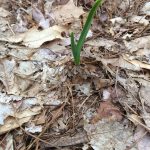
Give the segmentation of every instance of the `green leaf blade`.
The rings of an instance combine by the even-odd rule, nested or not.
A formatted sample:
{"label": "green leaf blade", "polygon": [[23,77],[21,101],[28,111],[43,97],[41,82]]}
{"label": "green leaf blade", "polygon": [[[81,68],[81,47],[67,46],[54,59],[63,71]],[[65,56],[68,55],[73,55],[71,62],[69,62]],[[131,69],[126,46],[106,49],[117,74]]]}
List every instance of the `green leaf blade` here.
{"label": "green leaf blade", "polygon": [[87,34],[89,30],[93,19],[97,9],[101,3],[103,1],[101,0],[97,0],[90,11],[88,15],[88,17],[82,31],[80,36],[79,41],[77,45],[77,48],[80,49],[81,49],[83,45],[86,38]]}
{"label": "green leaf blade", "polygon": [[80,61],[78,57],[77,56],[77,46],[75,42],[74,35],[73,31],[71,34],[71,47],[74,59],[75,65],[79,65],[80,63]]}
{"label": "green leaf blade", "polygon": [[81,50],[83,46],[85,40],[88,32],[91,26],[91,24],[97,9],[101,4],[102,0],[96,0],[96,1],[93,6],[89,13],[85,24],[82,31],[79,39],[77,44],[75,44],[74,35],[72,32],[71,37],[71,46],[74,59],[75,65],[79,65],[80,63],[80,56]]}

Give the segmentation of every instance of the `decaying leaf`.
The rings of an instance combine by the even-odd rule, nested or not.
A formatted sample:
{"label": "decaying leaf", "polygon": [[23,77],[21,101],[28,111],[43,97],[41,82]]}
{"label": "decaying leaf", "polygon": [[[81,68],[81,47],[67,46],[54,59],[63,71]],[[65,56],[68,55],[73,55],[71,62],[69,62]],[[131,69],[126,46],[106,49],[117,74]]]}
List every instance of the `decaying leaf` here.
{"label": "decaying leaf", "polygon": [[39,103],[38,102],[36,98],[26,98],[26,99],[20,96],[11,95],[7,95],[4,93],[0,93],[0,134],[1,134],[8,131],[18,127],[24,123],[29,121],[31,117],[35,115],[40,113],[41,109],[41,107],[39,106],[35,106]]}
{"label": "decaying leaf", "polygon": [[139,126],[138,126],[135,132],[134,137],[134,138],[136,142],[136,144],[138,148],[138,150],[149,150],[150,148],[150,137],[146,130],[143,128]]}
{"label": "decaying leaf", "polygon": [[122,118],[122,116],[120,110],[109,101],[105,101],[107,102],[102,102],[100,103],[100,107],[98,108],[97,113],[93,118],[91,122],[95,124],[95,123],[104,118],[108,118],[107,119],[120,121]]}
{"label": "decaying leaf", "polygon": [[144,37],[140,37],[135,39],[128,42],[129,41],[124,41],[125,45],[130,52],[134,52],[141,49],[149,49],[150,47],[150,42],[149,44],[150,38],[150,36],[142,36]]}
{"label": "decaying leaf", "polygon": [[94,150],[104,150],[109,149],[124,150],[128,147],[130,147],[131,150],[136,150],[136,145],[134,145],[134,139],[132,129],[126,128],[125,128],[123,124],[120,123],[115,121],[116,122],[108,121],[107,119],[103,119],[95,124],[86,124],[85,123],[84,128],[87,132],[87,136],[88,135],[90,141],[89,143]]}
{"label": "decaying leaf", "polygon": [[13,116],[15,117],[7,117],[4,122],[4,124],[0,126],[0,134],[2,134],[14,129],[29,121],[31,118],[31,117],[40,113],[41,107],[32,107],[34,108],[24,110],[24,111],[20,113],[20,112],[17,113]]}

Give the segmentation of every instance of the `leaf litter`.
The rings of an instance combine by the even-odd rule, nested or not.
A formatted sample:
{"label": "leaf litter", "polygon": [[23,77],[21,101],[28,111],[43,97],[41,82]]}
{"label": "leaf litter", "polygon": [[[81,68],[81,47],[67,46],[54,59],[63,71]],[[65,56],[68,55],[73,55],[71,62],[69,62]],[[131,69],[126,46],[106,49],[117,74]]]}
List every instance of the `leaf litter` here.
{"label": "leaf litter", "polygon": [[86,19],[87,13],[94,1],[75,1],[71,0],[49,1],[22,1],[12,1],[5,2],[0,0],[0,102],[0,149],[9,149],[12,144],[11,149],[23,149],[27,150],[32,149],[50,149],[54,147],[57,149],[85,149],[92,148],[95,150],[111,149],[122,150],[130,149],[135,150],[145,150],[149,149],[150,142],[149,138],[150,124],[150,114],[149,110],[150,104],[149,100],[150,78],[149,27],[150,3],[147,1],[133,1],[123,0],[103,1],[103,5],[97,13],[81,54],[81,66],[74,66],[72,59],[69,36],[72,31],[73,31],[77,40],[81,30]]}

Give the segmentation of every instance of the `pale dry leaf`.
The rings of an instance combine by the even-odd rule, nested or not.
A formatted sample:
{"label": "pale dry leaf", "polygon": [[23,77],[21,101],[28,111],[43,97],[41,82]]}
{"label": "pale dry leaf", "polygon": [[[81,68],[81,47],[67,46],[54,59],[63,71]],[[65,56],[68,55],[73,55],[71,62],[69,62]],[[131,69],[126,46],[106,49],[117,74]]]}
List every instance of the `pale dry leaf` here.
{"label": "pale dry leaf", "polygon": [[100,59],[103,64],[107,66],[107,65],[111,64],[110,65],[116,66],[127,69],[131,70],[135,70],[139,71],[141,69],[140,66],[136,65],[133,64],[127,61],[122,57],[120,56],[119,58],[105,59],[101,58],[103,59]]}
{"label": "pale dry leaf", "polygon": [[120,17],[117,17],[109,20],[111,21],[113,25],[118,24],[118,25],[125,24],[126,20]]}
{"label": "pale dry leaf", "polygon": [[111,40],[110,40],[103,38],[97,38],[95,39],[89,40],[86,42],[84,43],[87,45],[99,47],[103,47],[109,50],[112,50],[113,52],[113,47],[119,44],[117,44],[117,43]]}
{"label": "pale dry leaf", "polygon": [[134,0],[122,0],[119,6],[119,8],[123,10],[124,11],[125,11],[130,7],[132,6],[132,1]]}
{"label": "pale dry leaf", "polygon": [[150,136],[145,129],[139,126],[138,126],[135,132],[134,137],[134,138],[136,142],[136,144],[138,148],[138,150],[149,150],[150,148]]}
{"label": "pale dry leaf", "polygon": [[33,19],[38,23],[39,27],[42,27],[42,29],[45,29],[49,27],[50,25],[50,20],[48,18],[46,19],[43,14],[38,8],[34,7],[33,6],[32,13]]}
{"label": "pale dry leaf", "polygon": [[19,24],[12,25],[12,28],[15,33],[23,33],[28,31],[27,27],[22,25],[23,24],[17,23]]}
{"label": "pale dry leaf", "polygon": [[[4,38],[6,36],[6,32],[4,35],[4,31],[5,33],[8,28],[8,22],[5,18],[1,18],[0,16],[0,35],[1,33],[0,39]],[[9,34],[10,34],[10,33],[9,32]]]}
{"label": "pale dry leaf", "polygon": [[9,55],[14,58],[17,58],[19,60],[29,60],[33,54],[37,52],[37,49],[32,49],[23,47],[19,47],[19,46],[14,47],[10,45],[8,46],[11,50],[8,52],[8,56]]}
{"label": "pale dry leaf", "polygon": [[13,112],[12,107],[7,104],[4,104],[0,103],[0,125],[3,125],[4,123],[5,118],[6,118],[11,115],[13,114]]}
{"label": "pale dry leaf", "polygon": [[0,134],[2,134],[9,131],[14,129],[20,126],[24,123],[29,121],[30,120],[32,116],[39,114],[41,112],[41,108],[40,106],[37,106],[33,107],[29,109],[29,108],[22,111],[16,112],[18,113],[14,112],[12,113],[14,113],[13,116],[14,117],[7,117],[5,120],[4,124],[1,126],[0,127]]}
{"label": "pale dry leaf", "polygon": [[7,41],[13,43],[17,43],[22,42],[23,44],[24,45],[29,47],[30,48],[37,48],[41,46],[44,42],[51,41],[55,39],[63,39],[61,35],[62,32],[66,31],[66,28],[61,26],[52,26],[54,27],[50,27],[41,31],[37,30],[39,29],[33,28],[31,29],[26,32],[21,34],[17,34],[13,36],[5,37],[1,37],[0,40],[3,41]]}
{"label": "pale dry leaf", "polygon": [[2,7],[0,7],[0,17],[7,17],[11,15],[11,13],[6,10]]}
{"label": "pale dry leaf", "polygon": [[150,50],[147,48],[144,49],[141,49],[136,51],[135,54],[138,56],[146,56],[148,59],[150,55]]}
{"label": "pale dry leaf", "polygon": [[12,101],[19,101],[23,98],[20,96],[12,95],[8,95],[5,93],[0,92],[0,103],[5,104],[10,103]]}
{"label": "pale dry leaf", "polygon": [[150,2],[146,2],[143,7],[142,6],[141,12],[146,15],[150,15]]}
{"label": "pale dry leaf", "polygon": [[89,150],[90,148],[91,147],[87,144],[84,144],[82,148],[82,150]]}
{"label": "pale dry leaf", "polygon": [[22,41],[25,36],[25,33],[21,33],[23,34],[9,35],[5,36],[7,35],[0,37],[0,41],[4,41],[12,43],[18,43]]}
{"label": "pale dry leaf", "polygon": [[64,82],[61,80],[62,73],[64,70],[64,66],[53,67],[49,67],[45,62],[43,65],[43,71],[41,79],[43,83],[47,83],[47,81],[52,84],[56,84],[61,82],[60,81]]}
{"label": "pale dry leaf", "polygon": [[0,71],[1,69],[0,75],[0,79],[5,87],[8,94],[15,94],[19,93],[18,88],[18,86],[16,82],[15,81],[16,78],[14,74],[14,70],[16,63],[14,59],[10,60],[4,59],[0,65]]}
{"label": "pale dry leaf", "polygon": [[[33,107],[38,104],[38,102],[36,98],[27,98],[23,100],[22,101],[23,97],[19,96],[12,95],[8,95],[4,93],[1,93],[1,99],[2,99],[0,103],[0,124],[2,125],[4,124],[4,120],[9,116],[17,117],[18,118],[22,118],[26,116],[27,118],[28,114],[26,111],[30,112],[31,110],[27,110],[32,107]],[[19,112],[15,112],[18,107],[20,109]],[[31,114],[33,112],[29,113]]]}
{"label": "pale dry leaf", "polygon": [[94,150],[114,150],[112,149],[120,150],[124,150],[128,147],[132,148],[129,150],[137,150],[136,146],[134,143],[133,132],[131,128],[125,128],[124,124],[116,121],[110,121],[106,119],[104,119],[94,124],[89,124],[85,122],[84,127],[85,131],[86,130],[88,137],[90,141],[89,143]]}
{"label": "pale dry leaf", "polygon": [[150,64],[146,63],[147,62],[142,62],[138,60],[133,60],[135,59],[131,60],[130,58],[131,57],[127,55],[123,55],[124,60],[125,60],[131,64],[135,66],[135,68],[147,69],[150,70]]}
{"label": "pale dry leaf", "polygon": [[6,47],[4,46],[6,45],[2,44],[0,46],[0,59],[7,57],[8,53],[9,53],[9,49]]}
{"label": "pale dry leaf", "polygon": [[37,48],[41,46],[44,42],[51,41],[55,39],[62,39],[61,33],[65,31],[65,28],[60,26],[54,26],[52,27],[51,27],[41,31],[39,31],[36,29],[32,29],[25,33],[25,35],[23,39],[23,43],[24,45],[29,47],[32,48]]}
{"label": "pale dry leaf", "polygon": [[150,36],[143,36],[141,37],[140,37],[130,41],[124,41],[124,43],[126,47],[130,52],[134,52],[141,49],[149,49],[150,47],[150,41],[149,43],[150,39]]}
{"label": "pale dry leaf", "polygon": [[28,22],[25,16],[22,14],[21,13],[19,10],[16,17],[17,20],[16,23],[11,25],[12,30],[16,33],[23,33],[27,31],[28,30],[27,25],[28,27]]}
{"label": "pale dry leaf", "polygon": [[59,100],[59,91],[58,90],[56,91],[52,91],[47,94],[44,99],[44,104],[48,105],[57,106],[61,105],[63,102],[60,98]]}
{"label": "pale dry leaf", "polygon": [[82,7],[79,7],[75,6],[74,2],[72,1],[74,0],[70,0],[67,4],[63,5],[59,5],[55,7],[53,7],[51,12],[50,15],[54,20],[55,20],[56,24],[65,24],[73,22],[79,19],[79,17],[85,13],[86,12],[84,12]]}
{"label": "pale dry leaf", "polygon": [[[138,82],[143,86],[145,86],[145,88],[148,87],[149,89],[150,85],[150,82],[148,78],[149,77],[144,76],[143,78],[143,76],[141,77],[138,75],[135,77],[131,74],[132,75],[134,80]],[[139,79],[139,77],[140,77],[140,78]]]}
{"label": "pale dry leaf", "polygon": [[42,65],[39,61],[39,64],[38,62],[30,61],[21,61],[18,63],[18,67],[17,64],[14,69],[14,73],[15,73],[20,76],[23,77],[27,77],[32,75],[36,72],[37,72],[41,69]]}
{"label": "pale dry leaf", "polygon": [[16,119],[12,118],[8,118],[5,120],[5,124],[2,126],[0,126],[0,135],[5,133],[16,128],[17,128],[23,124],[27,122],[31,119],[32,116],[28,116],[30,117],[25,117],[20,119],[19,118],[17,123]]}
{"label": "pale dry leaf", "polygon": [[48,49],[41,49],[39,50],[35,53],[34,54],[31,58],[32,60],[41,61],[46,61],[44,62],[51,61],[56,61],[58,56],[58,54],[53,52],[52,50]]}
{"label": "pale dry leaf", "polygon": [[129,116],[128,114],[128,119],[134,123],[134,125],[137,125],[135,126],[142,124],[142,119],[140,118],[141,117],[135,114],[130,114]]}
{"label": "pale dry leaf", "polygon": [[46,88],[42,86],[44,85],[40,86],[42,85],[40,83],[35,81],[36,82],[33,81],[20,78],[20,81],[18,82],[19,86],[21,93],[20,91],[21,94],[19,95],[26,97],[34,97],[35,96],[36,97],[39,92],[43,90],[43,88]]}
{"label": "pale dry leaf", "polygon": [[140,98],[143,102],[145,104],[150,107],[150,98],[149,100],[150,96],[150,86],[146,85],[148,86],[141,86],[139,93],[140,94]]}
{"label": "pale dry leaf", "polygon": [[147,26],[149,24],[149,20],[145,19],[146,16],[133,16],[129,18],[129,21],[133,23],[137,23],[142,24],[145,26]]}
{"label": "pale dry leaf", "polygon": [[145,123],[147,127],[147,129],[148,127],[150,131],[150,113],[145,111],[143,108],[143,113],[142,111],[141,116]]}

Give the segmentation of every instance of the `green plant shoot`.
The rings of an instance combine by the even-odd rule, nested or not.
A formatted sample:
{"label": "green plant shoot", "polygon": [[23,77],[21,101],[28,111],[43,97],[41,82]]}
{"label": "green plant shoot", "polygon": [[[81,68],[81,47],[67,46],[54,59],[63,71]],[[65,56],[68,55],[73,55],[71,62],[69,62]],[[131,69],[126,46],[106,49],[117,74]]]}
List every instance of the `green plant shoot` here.
{"label": "green plant shoot", "polygon": [[80,63],[80,56],[81,50],[83,46],[85,40],[88,32],[90,28],[92,21],[93,18],[95,14],[97,9],[100,5],[102,1],[103,0],[96,0],[96,1],[91,9],[89,13],[85,24],[82,31],[79,39],[78,42],[76,42],[74,37],[74,33],[71,33],[71,47],[74,59],[74,61],[75,65],[79,65]]}

